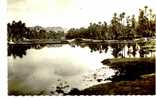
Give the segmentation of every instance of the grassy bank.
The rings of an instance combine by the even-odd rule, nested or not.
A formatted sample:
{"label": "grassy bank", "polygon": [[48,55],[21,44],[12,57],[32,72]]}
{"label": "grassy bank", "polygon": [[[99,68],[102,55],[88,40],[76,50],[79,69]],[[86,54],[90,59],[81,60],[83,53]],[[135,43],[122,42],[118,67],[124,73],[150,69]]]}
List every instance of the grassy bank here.
{"label": "grassy bank", "polygon": [[155,58],[120,58],[122,59],[116,58],[118,59],[108,59],[101,62],[104,64],[110,66],[110,68],[117,70],[116,75],[115,75],[111,78],[110,79],[110,80],[115,81],[128,80],[132,80],[139,79],[141,76],[142,75],[146,74],[155,73]]}

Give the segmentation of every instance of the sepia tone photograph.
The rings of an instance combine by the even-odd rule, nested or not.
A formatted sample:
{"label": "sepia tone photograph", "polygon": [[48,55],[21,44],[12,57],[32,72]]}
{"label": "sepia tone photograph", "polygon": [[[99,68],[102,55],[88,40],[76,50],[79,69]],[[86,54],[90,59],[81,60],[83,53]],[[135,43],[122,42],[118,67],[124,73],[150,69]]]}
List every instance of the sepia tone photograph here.
{"label": "sepia tone photograph", "polygon": [[81,96],[86,96],[99,95],[103,96],[110,95],[156,95],[155,78],[156,37],[156,8],[154,0],[7,0],[7,49],[8,71],[8,96]]}

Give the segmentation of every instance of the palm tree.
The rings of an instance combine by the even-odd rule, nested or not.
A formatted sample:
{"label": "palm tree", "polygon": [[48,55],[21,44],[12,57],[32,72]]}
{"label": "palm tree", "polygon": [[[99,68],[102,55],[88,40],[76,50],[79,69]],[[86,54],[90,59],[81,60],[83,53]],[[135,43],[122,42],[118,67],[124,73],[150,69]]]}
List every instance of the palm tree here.
{"label": "palm tree", "polygon": [[98,22],[97,29],[97,39],[102,39],[101,31],[102,29],[101,22]]}
{"label": "palm tree", "polygon": [[152,18],[152,9],[149,9],[150,15],[150,22]]}
{"label": "palm tree", "polygon": [[131,22],[131,34],[132,38],[134,38],[136,34],[136,24],[135,15],[132,15]]}
{"label": "palm tree", "polygon": [[114,13],[114,17],[117,17],[117,13]]}
{"label": "palm tree", "polygon": [[125,12],[124,12],[120,14],[120,23],[121,29],[120,27],[120,32],[123,38],[124,35],[123,30],[124,25],[124,21],[123,20],[125,16]]}
{"label": "palm tree", "polygon": [[145,12],[144,11],[146,17],[147,15],[147,10],[148,6],[146,6],[148,5],[144,6],[144,10]]}

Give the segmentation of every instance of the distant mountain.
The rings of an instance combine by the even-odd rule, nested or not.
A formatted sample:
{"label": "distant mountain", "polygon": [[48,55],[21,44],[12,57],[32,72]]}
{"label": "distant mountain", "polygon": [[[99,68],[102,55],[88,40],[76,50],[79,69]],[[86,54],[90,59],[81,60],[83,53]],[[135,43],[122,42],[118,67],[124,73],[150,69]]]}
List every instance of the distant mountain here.
{"label": "distant mountain", "polygon": [[52,31],[58,32],[59,31],[64,31],[64,29],[63,28],[58,26],[59,27],[43,27],[39,26],[35,26],[33,27],[29,27],[29,29],[38,31],[42,30],[46,30],[47,32]]}
{"label": "distant mountain", "polygon": [[41,30],[44,30],[44,28],[40,26],[36,26],[34,27],[27,27],[31,30],[34,30],[38,32]]}
{"label": "distant mountain", "polygon": [[58,32],[59,31],[63,31],[65,30],[61,27],[46,27],[45,30],[48,31],[53,31]]}

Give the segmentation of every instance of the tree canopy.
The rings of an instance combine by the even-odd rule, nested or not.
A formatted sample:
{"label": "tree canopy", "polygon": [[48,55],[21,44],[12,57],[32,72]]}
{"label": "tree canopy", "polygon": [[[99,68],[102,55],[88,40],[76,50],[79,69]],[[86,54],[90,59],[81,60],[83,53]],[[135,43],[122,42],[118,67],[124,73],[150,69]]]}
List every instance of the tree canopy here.
{"label": "tree canopy", "polygon": [[144,9],[139,9],[139,13],[138,20],[136,20],[136,16],[134,15],[130,16],[125,14],[127,13],[125,12],[123,12],[119,14],[115,13],[114,14],[110,22],[110,24],[107,24],[104,20],[103,24],[102,22],[94,23],[90,23],[90,25],[86,28],[72,28],[67,32],[66,37],[67,39],[80,38],[94,39],[107,40],[112,39],[121,40],[137,38],[142,37],[151,37],[156,35],[155,31],[156,21],[156,13],[155,15],[152,11],[152,9],[148,9],[147,5],[146,7],[145,5]]}

